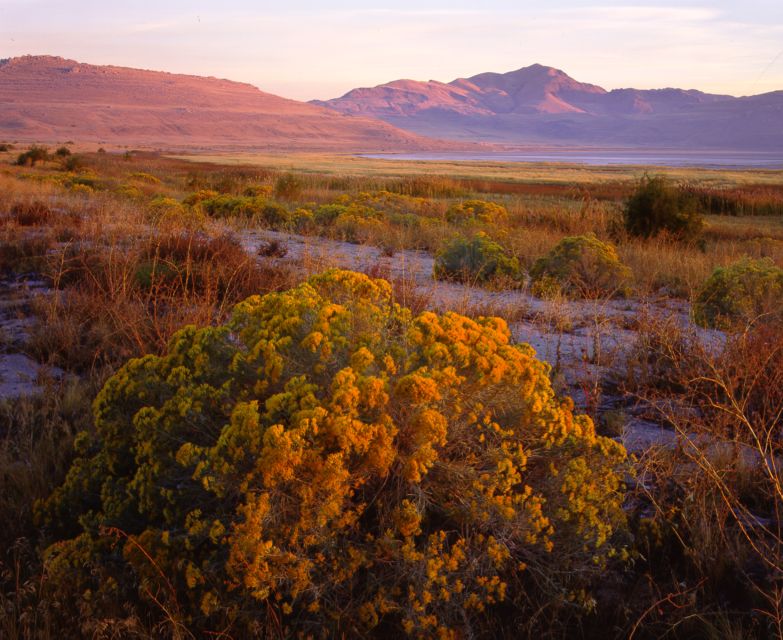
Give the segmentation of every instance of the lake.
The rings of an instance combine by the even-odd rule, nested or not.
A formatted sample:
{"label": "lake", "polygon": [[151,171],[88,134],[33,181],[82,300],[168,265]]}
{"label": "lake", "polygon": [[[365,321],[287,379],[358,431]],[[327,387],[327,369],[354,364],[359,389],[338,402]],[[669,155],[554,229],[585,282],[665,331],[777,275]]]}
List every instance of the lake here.
{"label": "lake", "polygon": [[549,150],[545,151],[514,152],[460,153],[441,152],[400,154],[359,154],[365,158],[410,161],[465,161],[498,162],[583,164],[596,166],[609,165],[633,165],[679,167],[693,167],[731,169],[783,169],[783,152],[767,152],[671,151],[595,150],[576,151],[572,150]]}

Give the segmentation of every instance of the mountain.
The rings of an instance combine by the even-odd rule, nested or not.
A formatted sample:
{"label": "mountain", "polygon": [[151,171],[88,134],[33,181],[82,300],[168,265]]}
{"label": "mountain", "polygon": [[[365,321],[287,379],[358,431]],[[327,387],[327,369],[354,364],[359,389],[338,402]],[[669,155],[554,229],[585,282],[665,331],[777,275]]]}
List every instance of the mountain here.
{"label": "mountain", "polygon": [[344,114],[379,118],[393,125],[421,135],[457,140],[503,143],[511,145],[530,144],[741,150],[778,150],[783,148],[783,91],[742,98],[671,88],[653,90],[619,89],[608,91],[596,85],[578,82],[559,69],[535,64],[507,73],[485,73],[451,82],[400,80],[372,88],[355,89],[336,99],[313,102]]}
{"label": "mountain", "polygon": [[0,139],[47,142],[70,140],[104,143],[188,147],[303,150],[404,151],[444,148],[444,144],[396,128],[377,119],[349,116],[319,106],[287,99],[264,92],[251,85],[226,80],[110,66],[96,66],[50,56],[24,56],[0,61]]}

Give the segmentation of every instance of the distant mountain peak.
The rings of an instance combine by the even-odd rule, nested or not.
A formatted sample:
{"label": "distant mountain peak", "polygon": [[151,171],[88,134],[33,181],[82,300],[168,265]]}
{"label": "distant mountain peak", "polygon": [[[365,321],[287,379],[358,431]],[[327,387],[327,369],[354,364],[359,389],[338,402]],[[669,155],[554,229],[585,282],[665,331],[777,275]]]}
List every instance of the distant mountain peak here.
{"label": "distant mountain peak", "polygon": [[747,98],[708,94],[700,91],[671,88],[644,90],[629,88],[609,91],[597,85],[581,82],[556,67],[535,63],[505,73],[487,72],[447,82],[405,80],[348,92],[343,97],[316,103],[344,113],[376,117],[403,128],[427,135],[464,140],[525,144],[653,145],[675,147],[698,144],[707,147],[721,146],[727,149],[763,149],[783,145],[783,94],[773,93]]}

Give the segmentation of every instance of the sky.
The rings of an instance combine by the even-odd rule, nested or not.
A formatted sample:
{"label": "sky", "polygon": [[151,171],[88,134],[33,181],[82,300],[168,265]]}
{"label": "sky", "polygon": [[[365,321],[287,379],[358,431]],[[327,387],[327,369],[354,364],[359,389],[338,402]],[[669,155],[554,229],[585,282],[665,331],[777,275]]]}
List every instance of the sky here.
{"label": "sky", "polygon": [[267,91],[295,99],[329,99],[358,86],[371,86],[402,78],[448,81],[488,71],[505,72],[535,63],[558,67],[579,81],[598,84],[608,89],[626,87],[647,89],[673,86],[736,95],[748,95],[783,89],[783,0],[652,1],[591,3],[580,0],[525,1],[399,0],[392,2],[337,0],[332,2],[241,0],[136,0],[128,3],[109,0],[0,0],[0,58],[29,54],[57,55],[93,64],[108,64],[220,77],[251,83]]}

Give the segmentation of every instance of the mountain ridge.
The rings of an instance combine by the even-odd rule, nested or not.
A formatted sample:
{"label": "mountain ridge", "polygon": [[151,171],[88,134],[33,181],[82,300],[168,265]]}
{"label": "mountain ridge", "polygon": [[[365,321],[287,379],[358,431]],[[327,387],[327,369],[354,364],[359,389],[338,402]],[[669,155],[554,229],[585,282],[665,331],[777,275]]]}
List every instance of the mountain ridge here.
{"label": "mountain ridge", "polygon": [[223,79],[109,65],[93,65],[55,56],[30,56],[0,60],[0,138],[30,141],[77,139],[81,141],[189,147],[193,146],[237,148],[368,151],[405,151],[440,148],[454,146],[398,129],[377,119],[347,116],[326,108],[277,96],[249,84]]}
{"label": "mountain ridge", "polygon": [[404,80],[352,90],[338,98],[312,103],[347,114],[379,118],[396,126],[419,134],[442,138],[513,144],[544,144],[636,147],[653,143],[661,147],[687,147],[762,150],[783,147],[783,91],[739,97],[671,87],[656,89],[621,88],[609,91],[597,85],[577,81],[561,70],[535,63],[506,73],[487,72],[449,82]]}

